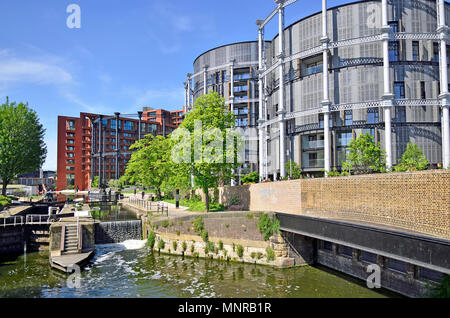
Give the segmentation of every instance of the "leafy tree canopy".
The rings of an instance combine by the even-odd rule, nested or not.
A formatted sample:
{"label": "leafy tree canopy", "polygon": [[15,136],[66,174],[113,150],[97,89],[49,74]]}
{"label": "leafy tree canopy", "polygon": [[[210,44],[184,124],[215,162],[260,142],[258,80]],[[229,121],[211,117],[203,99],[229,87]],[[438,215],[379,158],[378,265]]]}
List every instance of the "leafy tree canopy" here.
{"label": "leafy tree canopy", "polygon": [[384,171],[385,161],[385,153],[374,141],[373,136],[368,131],[357,138],[351,140],[348,146],[348,150],[347,161],[343,163],[343,170],[357,174],[365,174]]}
{"label": "leafy tree canopy", "polygon": [[46,158],[47,150],[44,140],[45,130],[40,122],[36,113],[25,104],[21,103],[17,104],[14,102],[11,103],[7,100],[4,104],[0,105],[0,177],[3,181],[2,195],[6,195],[7,186],[17,175],[35,171],[42,166]]}
{"label": "leafy tree canopy", "polygon": [[419,146],[413,143],[409,142],[405,151],[402,156],[398,165],[394,169],[399,172],[409,171],[426,170],[428,166],[428,161]]}
{"label": "leafy tree canopy", "polygon": [[171,160],[171,153],[172,143],[171,139],[160,136],[154,136],[150,134],[135,143],[129,148],[135,150],[132,154],[126,170],[125,175],[130,182],[142,184],[147,187],[152,187],[156,190],[158,198],[160,199],[163,185],[173,176],[174,170],[174,164]]}

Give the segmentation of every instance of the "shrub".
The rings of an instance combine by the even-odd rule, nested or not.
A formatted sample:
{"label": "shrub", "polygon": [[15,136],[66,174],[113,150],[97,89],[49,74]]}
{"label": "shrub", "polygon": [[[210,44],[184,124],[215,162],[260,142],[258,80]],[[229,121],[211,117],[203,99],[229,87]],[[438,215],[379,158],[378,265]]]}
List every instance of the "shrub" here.
{"label": "shrub", "polygon": [[206,244],[205,249],[206,249],[205,253],[208,254],[208,252],[214,252],[215,248],[215,246],[213,242],[208,241]]}
{"label": "shrub", "polygon": [[234,253],[236,248],[236,247],[235,243],[232,243],[232,248]]}
{"label": "shrub", "polygon": [[226,226],[224,227],[229,228],[230,224],[229,225],[228,223],[224,225]]}
{"label": "shrub", "polygon": [[419,146],[413,143],[409,142],[406,149],[401,158],[398,165],[394,167],[394,170],[400,172],[411,171],[415,171],[426,170],[428,166],[428,160],[427,160]]}
{"label": "shrub", "polygon": [[149,235],[147,241],[148,246],[153,250],[153,249],[155,245],[156,240],[156,236],[155,232],[151,231]]}
{"label": "shrub", "polygon": [[255,183],[259,182],[259,174],[256,172],[252,172],[246,175],[241,176],[241,180],[243,184],[251,183]]}
{"label": "shrub", "polygon": [[169,224],[170,223],[166,220],[163,220],[165,221],[162,221],[161,226],[164,226],[162,227],[167,228]]}
{"label": "shrub", "polygon": [[164,240],[160,239],[158,243],[158,248],[159,252],[160,250],[165,248],[165,244]]}
{"label": "shrub", "polygon": [[196,217],[198,218],[195,218],[193,223],[194,229],[194,230],[196,233],[200,233],[204,228],[204,223],[202,218],[200,217]]}
{"label": "shrub", "polygon": [[250,255],[252,259],[255,259],[256,257],[256,253],[254,252],[252,252],[251,255]]}
{"label": "shrub", "polygon": [[218,246],[219,250],[223,250],[223,243],[220,239],[218,242]]}
{"label": "shrub", "polygon": [[180,236],[180,230],[176,230],[176,235],[179,236]]}
{"label": "shrub", "polygon": [[237,245],[236,252],[238,256],[238,257],[242,258],[243,257],[244,249],[242,245]]}
{"label": "shrub", "polygon": [[204,242],[208,242],[208,233],[204,228],[202,231],[201,229],[200,235],[202,239]]}
{"label": "shrub", "polygon": [[182,249],[184,253],[187,249],[187,244],[184,240],[182,243]]}
{"label": "shrub", "polygon": [[227,253],[228,253],[226,249],[224,251],[223,249],[223,254],[225,258],[227,257]]}
{"label": "shrub", "polygon": [[264,255],[260,252],[257,252],[256,258],[259,259],[261,259],[263,256]]}
{"label": "shrub", "polygon": [[257,226],[258,230],[262,233],[264,240],[269,240],[269,239],[273,234],[278,233],[279,233],[280,224],[278,219],[274,218],[272,221],[269,216],[269,215],[264,213],[259,215],[259,218]]}
{"label": "shrub", "polygon": [[178,246],[177,241],[173,241],[172,244],[173,250],[176,251]]}
{"label": "shrub", "polygon": [[434,298],[450,298],[450,275],[446,274],[442,277],[442,278],[439,284],[436,285],[430,289],[429,293],[429,297]]}
{"label": "shrub", "polygon": [[178,222],[180,227],[181,226],[183,225],[183,221],[180,221]]}
{"label": "shrub", "polygon": [[268,247],[266,248],[267,262],[272,261],[276,260],[275,259],[275,254],[272,248]]}
{"label": "shrub", "polygon": [[195,247],[195,243],[192,243],[190,251],[191,251],[191,254],[194,253]]}
{"label": "shrub", "polygon": [[246,215],[246,218],[249,219],[253,219],[253,217],[254,217],[252,213],[250,213]]}
{"label": "shrub", "polygon": [[[291,171],[292,173],[292,179],[300,179],[301,177],[302,170],[298,164],[294,161],[289,160],[289,161],[285,163],[285,171],[290,175]],[[285,179],[287,179],[286,177]]]}

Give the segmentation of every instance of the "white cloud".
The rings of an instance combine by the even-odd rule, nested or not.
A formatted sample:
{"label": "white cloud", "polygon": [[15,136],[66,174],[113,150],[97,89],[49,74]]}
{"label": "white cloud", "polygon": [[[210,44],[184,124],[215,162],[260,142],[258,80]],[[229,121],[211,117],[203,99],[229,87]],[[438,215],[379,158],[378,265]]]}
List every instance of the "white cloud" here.
{"label": "white cloud", "polygon": [[0,85],[4,85],[29,83],[46,85],[47,84],[64,84],[71,83],[73,80],[71,73],[61,66],[62,62],[60,58],[49,56],[44,56],[38,59],[36,58],[23,58],[15,56],[12,51],[5,49],[0,49]]}
{"label": "white cloud", "polygon": [[18,82],[22,83],[29,82],[37,84],[63,84],[72,82],[73,79],[71,74],[62,68],[58,66],[45,63],[19,59],[8,59],[0,60],[0,82]]}

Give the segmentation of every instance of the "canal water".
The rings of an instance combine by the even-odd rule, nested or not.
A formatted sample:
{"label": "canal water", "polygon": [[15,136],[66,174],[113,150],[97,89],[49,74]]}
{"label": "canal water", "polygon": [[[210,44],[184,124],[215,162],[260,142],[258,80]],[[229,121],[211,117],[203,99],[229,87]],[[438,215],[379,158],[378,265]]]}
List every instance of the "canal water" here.
{"label": "canal water", "polygon": [[0,297],[244,297],[381,297],[394,296],[387,293],[368,289],[360,282],[331,271],[308,266],[285,269],[279,269],[258,265],[222,262],[218,261],[187,258],[151,253],[146,247],[135,249],[127,244],[109,244],[96,246],[96,254],[91,263],[81,274],[79,288],[71,287],[76,280],[71,280],[67,283],[67,276],[49,268],[48,253],[33,253],[7,261],[0,261]]}

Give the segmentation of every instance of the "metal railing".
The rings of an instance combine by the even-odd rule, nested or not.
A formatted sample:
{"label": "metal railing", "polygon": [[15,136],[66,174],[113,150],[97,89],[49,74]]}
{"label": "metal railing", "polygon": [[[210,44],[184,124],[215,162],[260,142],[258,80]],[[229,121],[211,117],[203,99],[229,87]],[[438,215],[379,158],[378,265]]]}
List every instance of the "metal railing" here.
{"label": "metal railing", "polygon": [[168,216],[168,206],[167,202],[159,201],[155,202],[147,200],[140,199],[135,197],[127,197],[126,200],[129,203],[147,212],[151,212],[156,211],[154,212],[165,214]]}
{"label": "metal railing", "polygon": [[13,226],[20,226],[30,224],[28,225],[50,224],[51,222],[51,218],[47,215],[41,214],[43,215],[36,215],[38,214],[33,215],[29,214],[31,215],[21,216],[11,216],[3,218],[0,218],[0,227]]}
{"label": "metal railing", "polygon": [[49,224],[51,223],[49,215],[37,215],[29,214],[31,215],[26,215],[25,224]]}
{"label": "metal railing", "polygon": [[22,225],[26,224],[24,222],[23,216],[9,216],[11,217],[7,217],[0,219],[0,226],[6,227],[7,226],[13,226]]}

